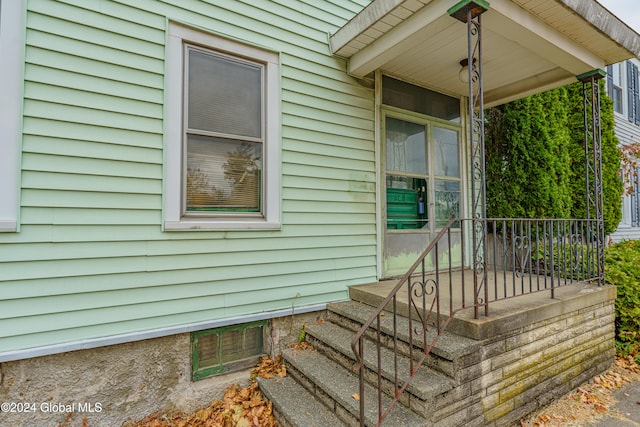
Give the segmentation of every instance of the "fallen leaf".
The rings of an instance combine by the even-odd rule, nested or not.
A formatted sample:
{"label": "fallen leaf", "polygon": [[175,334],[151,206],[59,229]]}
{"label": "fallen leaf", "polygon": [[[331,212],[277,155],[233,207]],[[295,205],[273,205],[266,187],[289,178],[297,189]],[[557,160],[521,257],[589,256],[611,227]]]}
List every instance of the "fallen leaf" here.
{"label": "fallen leaf", "polygon": [[297,342],[292,345],[292,348],[297,351],[315,351],[315,348],[307,342],[305,341],[299,341],[301,342]]}
{"label": "fallen leaf", "polygon": [[237,385],[233,385],[227,388],[222,400],[214,400],[208,407],[200,408],[191,414],[186,414],[179,411],[169,411],[165,413],[151,414],[136,423],[126,423],[124,427],[277,427],[276,421],[273,416],[272,403],[264,399],[258,387],[258,383],[254,381],[250,386],[242,388]]}
{"label": "fallen leaf", "polygon": [[607,412],[608,410],[605,406],[599,403],[595,403],[593,407],[599,411],[603,412]]}
{"label": "fallen leaf", "polygon": [[360,399],[360,395],[357,393],[353,393],[352,396],[353,399],[357,401],[361,400]]}

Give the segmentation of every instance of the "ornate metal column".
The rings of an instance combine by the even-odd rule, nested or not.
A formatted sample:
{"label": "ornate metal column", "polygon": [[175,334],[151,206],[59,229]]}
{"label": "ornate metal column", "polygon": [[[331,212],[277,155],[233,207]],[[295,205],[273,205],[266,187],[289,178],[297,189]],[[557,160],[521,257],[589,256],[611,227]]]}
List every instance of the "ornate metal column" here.
{"label": "ornate metal column", "polygon": [[472,239],[474,283],[474,317],[478,317],[479,306],[484,306],[485,315],[488,315],[488,297],[486,259],[487,222],[486,217],[486,198],[484,124],[484,111],[482,65],[482,51],[481,16],[489,7],[489,3],[484,0],[463,0],[448,10],[449,15],[459,20],[467,25],[467,59],[461,61],[461,65],[468,65],[468,86],[469,108],[468,112],[470,127],[469,135],[470,139],[471,155],[470,163],[471,169],[471,193]]}
{"label": "ornate metal column", "polygon": [[588,269],[596,275],[599,286],[604,284],[604,246],[605,242],[604,227],[603,199],[602,161],[600,106],[600,89],[599,80],[607,75],[603,70],[598,69],[578,76],[577,79],[582,82],[583,89],[585,144],[585,199],[586,219],[591,220],[587,229],[587,238],[590,249],[595,242],[595,253],[589,254]]}

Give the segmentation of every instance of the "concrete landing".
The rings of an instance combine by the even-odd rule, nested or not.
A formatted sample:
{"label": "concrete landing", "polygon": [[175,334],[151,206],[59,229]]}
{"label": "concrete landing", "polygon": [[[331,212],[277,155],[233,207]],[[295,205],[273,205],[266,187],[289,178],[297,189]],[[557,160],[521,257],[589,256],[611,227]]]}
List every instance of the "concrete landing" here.
{"label": "concrete landing", "polygon": [[[450,310],[454,313],[454,317],[448,326],[447,331],[476,340],[483,340],[527,325],[556,317],[579,309],[614,300],[616,296],[615,286],[598,286],[583,282],[574,282],[555,289],[553,299],[550,290],[544,290],[531,293],[525,293],[539,288],[540,279],[534,276],[525,280],[510,273],[489,274],[487,280],[489,292],[489,307],[488,316],[484,316],[484,307],[480,307],[478,318],[474,318],[473,301],[473,275],[468,271],[454,271],[451,280],[445,274],[438,277],[434,275],[427,277],[427,290],[437,285],[440,296],[440,310],[441,322],[449,317]],[[397,280],[386,280],[374,283],[350,287],[350,298],[377,307],[397,284]],[[408,293],[405,286],[404,290],[398,293],[397,308],[400,315],[409,316]],[[428,309],[432,305],[433,296],[425,295],[425,302]],[[413,300],[415,305],[422,306],[422,299],[414,295]]]}

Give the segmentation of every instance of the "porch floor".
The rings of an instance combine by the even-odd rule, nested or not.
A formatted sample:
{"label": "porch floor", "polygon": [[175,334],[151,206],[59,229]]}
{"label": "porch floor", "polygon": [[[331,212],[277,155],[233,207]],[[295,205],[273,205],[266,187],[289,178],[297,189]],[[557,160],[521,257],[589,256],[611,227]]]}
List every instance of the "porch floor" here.
{"label": "porch floor", "polygon": [[[469,270],[454,271],[450,280],[448,274],[442,273],[437,279],[435,274],[426,276],[426,281],[430,286],[438,281],[440,293],[440,310],[442,322],[448,317],[451,300],[455,315],[446,330],[472,339],[481,340],[536,322],[549,319],[585,307],[614,300],[616,296],[616,288],[612,286],[598,286],[587,282],[563,280],[560,287],[555,288],[553,299],[550,289],[544,289],[544,279],[550,287],[550,276],[520,275],[516,273],[500,271],[488,271],[487,282],[489,293],[489,316],[484,316],[484,307],[479,308],[478,318],[474,320],[473,299],[473,273]],[[391,279],[368,284],[351,286],[349,291],[351,299],[375,306],[379,305],[396,285],[398,280]],[[401,315],[408,316],[408,293],[406,288],[398,293],[397,308]],[[427,305],[430,306],[432,298],[427,295]],[[461,309],[464,291],[465,308]]]}

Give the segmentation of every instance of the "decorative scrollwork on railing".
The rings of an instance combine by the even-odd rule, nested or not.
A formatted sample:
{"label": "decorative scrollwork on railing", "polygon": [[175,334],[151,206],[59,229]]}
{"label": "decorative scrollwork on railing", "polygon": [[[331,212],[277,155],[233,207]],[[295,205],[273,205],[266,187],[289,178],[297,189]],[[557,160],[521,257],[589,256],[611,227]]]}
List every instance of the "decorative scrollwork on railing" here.
{"label": "decorative scrollwork on railing", "polygon": [[515,273],[517,277],[521,277],[521,276],[528,272],[531,267],[531,238],[527,235],[513,235],[513,244],[516,260],[516,266]]}
{"label": "decorative scrollwork on railing", "polygon": [[581,276],[585,268],[584,261],[589,258],[585,252],[585,248],[583,236],[579,235],[571,235],[569,239],[569,264],[571,273],[577,277]]}
{"label": "decorative scrollwork on railing", "polygon": [[[433,307],[438,297],[438,281],[432,278],[424,278],[424,276],[422,281],[413,281],[409,284],[410,288],[411,300],[411,306],[420,321],[419,324],[414,327],[414,333],[422,333],[425,331],[429,331],[429,327],[428,323],[433,310]],[[433,297],[428,301],[427,302],[428,297]]]}
{"label": "decorative scrollwork on railing", "polygon": [[422,298],[424,297],[433,295],[435,293],[437,286],[437,282],[433,279],[427,279],[424,281],[413,281],[411,284],[411,293],[414,297],[418,298]]}

